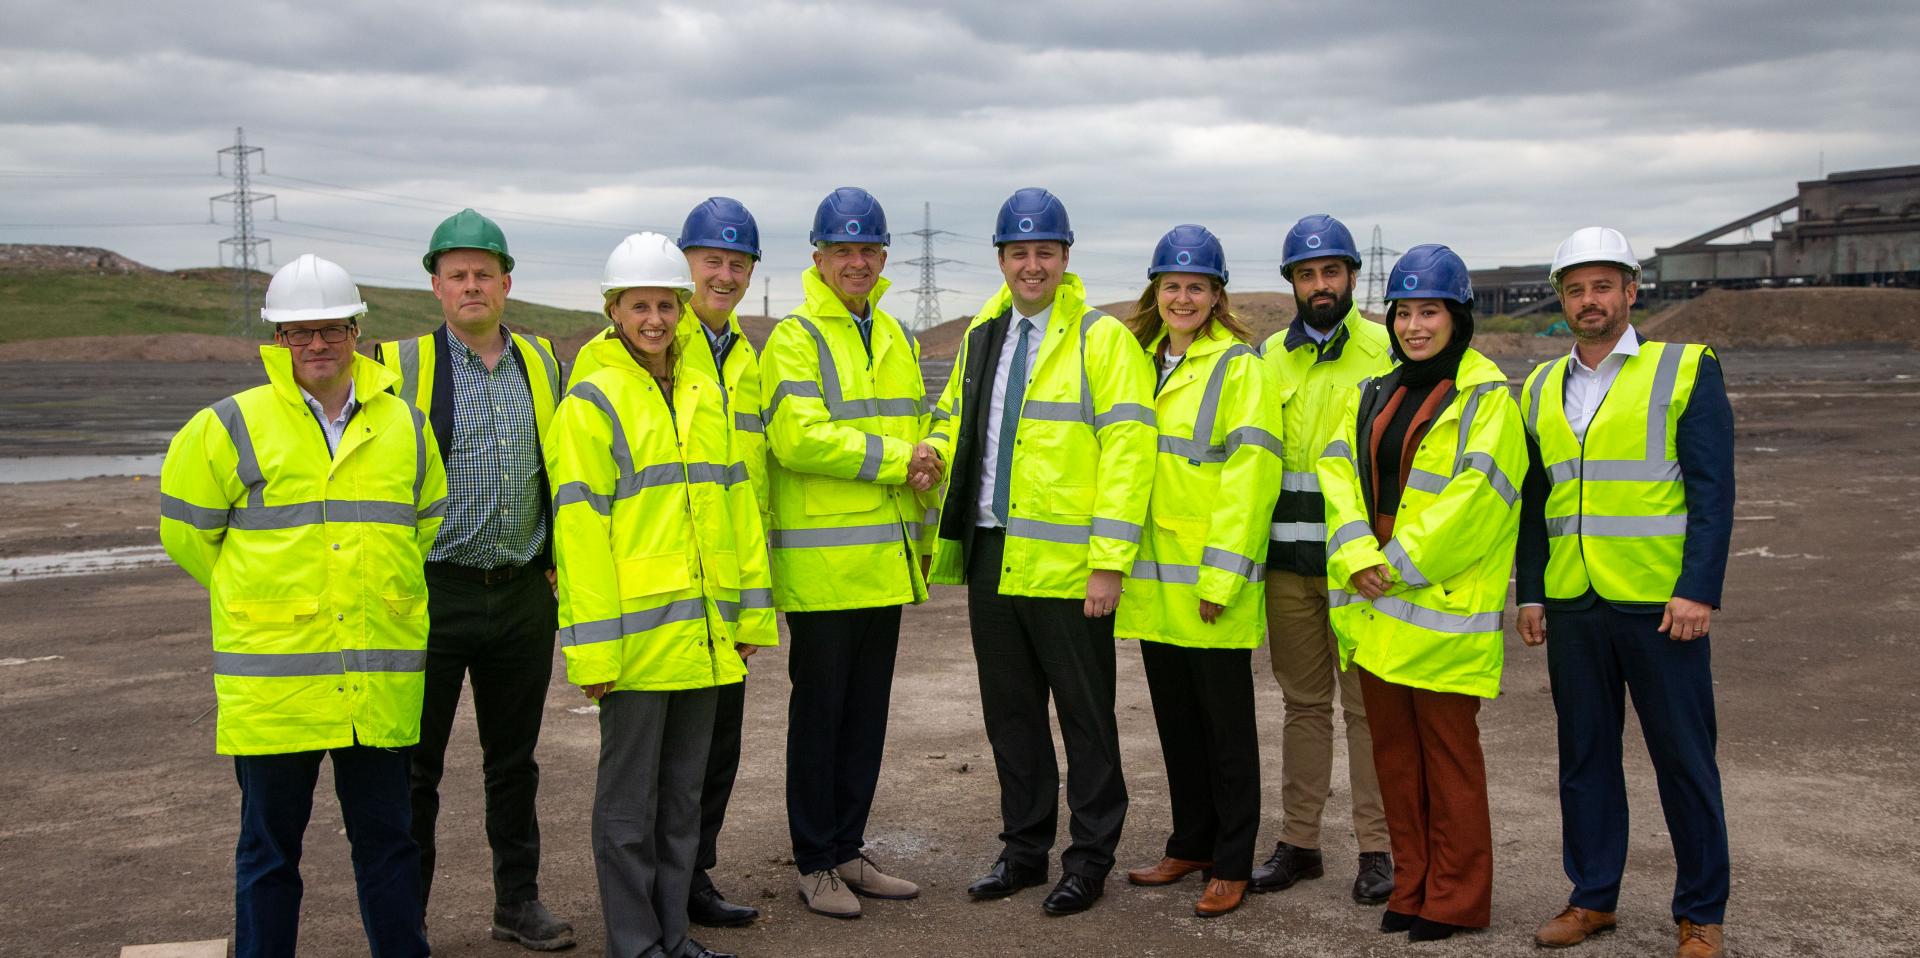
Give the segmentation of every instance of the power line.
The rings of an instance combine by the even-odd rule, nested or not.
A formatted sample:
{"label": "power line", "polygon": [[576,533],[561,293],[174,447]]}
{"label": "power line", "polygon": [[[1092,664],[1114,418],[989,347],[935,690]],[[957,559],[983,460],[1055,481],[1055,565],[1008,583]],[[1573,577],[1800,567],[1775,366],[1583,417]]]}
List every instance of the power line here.
{"label": "power line", "polygon": [[931,228],[930,202],[923,204],[924,228],[909,233],[922,239],[922,253],[920,257],[907,261],[908,265],[920,267],[920,285],[913,290],[916,296],[915,314],[912,325],[915,329],[925,330],[942,322],[938,293],[943,292],[959,292],[951,289],[944,290],[936,285],[936,267],[943,264],[955,264],[955,260],[935,258],[933,247],[934,237],[945,232]]}
{"label": "power line", "polygon": [[[249,315],[252,311],[254,275],[257,265],[257,248],[264,245],[269,247],[269,262],[271,262],[271,240],[256,237],[253,224],[253,204],[259,200],[274,199],[273,195],[256,193],[251,190],[251,160],[264,152],[263,148],[246,146],[243,128],[236,127],[235,145],[216,151],[217,172],[221,170],[221,157],[232,155],[234,190],[209,199],[209,222],[214,222],[213,203],[228,202],[233,206],[233,235],[218,242],[221,264],[225,266],[225,252],[231,248],[237,274],[235,286],[235,308],[229,332],[238,335],[249,333],[252,326]],[[261,172],[265,172],[263,155]]]}
{"label": "power line", "polygon": [[1365,255],[1367,267],[1365,309],[1370,312],[1379,311],[1386,289],[1388,269],[1386,264],[1389,257],[1398,256],[1402,252],[1384,247],[1382,228],[1376,224],[1373,229],[1370,246]]}

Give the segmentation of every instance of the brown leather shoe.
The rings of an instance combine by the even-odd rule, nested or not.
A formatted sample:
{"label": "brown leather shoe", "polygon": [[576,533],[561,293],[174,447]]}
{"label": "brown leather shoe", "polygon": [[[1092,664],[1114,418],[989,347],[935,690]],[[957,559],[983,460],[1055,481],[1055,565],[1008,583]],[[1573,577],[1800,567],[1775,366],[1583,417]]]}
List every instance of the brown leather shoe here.
{"label": "brown leather shoe", "polygon": [[1248,884],[1245,880],[1235,881],[1215,878],[1209,881],[1203,895],[1195,905],[1194,912],[1197,916],[1206,918],[1217,917],[1236,910],[1243,902]]}
{"label": "brown leather shoe", "polygon": [[1697,924],[1682,918],[1678,923],[1678,943],[1674,958],[1724,958],[1725,952],[1722,926],[1718,924]]}
{"label": "brown leather shoe", "polygon": [[1575,906],[1568,906],[1563,912],[1543,925],[1536,933],[1534,940],[1537,946],[1551,948],[1563,948],[1579,944],[1592,936],[1612,931],[1616,926],[1616,913],[1596,911]]}
{"label": "brown leather shoe", "polygon": [[1190,861],[1168,857],[1151,866],[1131,869],[1127,872],[1127,880],[1134,885],[1150,887],[1167,885],[1173,883],[1194,872],[1205,872],[1211,869],[1211,862]]}

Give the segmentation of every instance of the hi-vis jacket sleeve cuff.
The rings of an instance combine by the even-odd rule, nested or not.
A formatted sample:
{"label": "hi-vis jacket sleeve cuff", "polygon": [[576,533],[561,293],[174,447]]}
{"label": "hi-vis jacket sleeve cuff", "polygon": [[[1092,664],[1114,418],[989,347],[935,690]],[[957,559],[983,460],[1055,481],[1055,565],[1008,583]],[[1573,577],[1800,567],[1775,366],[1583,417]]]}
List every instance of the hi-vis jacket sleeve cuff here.
{"label": "hi-vis jacket sleeve cuff", "polygon": [[569,646],[564,649],[568,682],[577,686],[586,686],[615,681],[619,678],[622,640],[617,638],[590,646]]}

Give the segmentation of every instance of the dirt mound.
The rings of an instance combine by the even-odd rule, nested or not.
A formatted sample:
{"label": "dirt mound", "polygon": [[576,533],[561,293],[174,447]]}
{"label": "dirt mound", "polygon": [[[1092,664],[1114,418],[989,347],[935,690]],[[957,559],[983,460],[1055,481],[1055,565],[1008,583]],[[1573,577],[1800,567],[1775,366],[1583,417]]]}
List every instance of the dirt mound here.
{"label": "dirt mound", "polygon": [[90,247],[34,244],[0,244],[0,271],[65,271],[129,273],[158,271],[106,249]]}
{"label": "dirt mound", "polygon": [[1852,344],[1897,344],[1920,347],[1920,290],[1823,287],[1734,291],[1716,289],[1649,319],[1639,328],[1652,339],[1704,343],[1717,347],[1789,347]]}
{"label": "dirt mound", "polygon": [[80,336],[32,340],[0,344],[0,361],[85,361],[104,362],[132,360],[178,362],[201,361],[257,361],[259,347],[264,341],[225,336],[187,333],[171,333],[163,336]]}

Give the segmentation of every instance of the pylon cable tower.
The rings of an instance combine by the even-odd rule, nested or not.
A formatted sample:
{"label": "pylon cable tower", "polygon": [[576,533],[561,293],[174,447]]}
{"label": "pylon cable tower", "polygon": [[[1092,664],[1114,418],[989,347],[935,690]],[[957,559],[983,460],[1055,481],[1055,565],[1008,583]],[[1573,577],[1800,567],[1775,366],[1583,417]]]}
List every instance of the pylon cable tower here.
{"label": "pylon cable tower", "polygon": [[907,261],[908,265],[920,267],[920,285],[913,290],[916,297],[915,313],[911,326],[917,330],[924,330],[943,322],[938,297],[940,292],[957,292],[957,290],[938,288],[936,280],[936,266],[954,264],[957,260],[938,258],[934,255],[933,242],[936,235],[954,235],[945,230],[934,230],[931,224],[930,203],[924,203],[923,208],[925,228],[909,233],[922,239],[922,252],[920,257]]}
{"label": "pylon cable tower", "polygon": [[257,155],[261,156],[260,173],[266,173],[262,148],[246,145],[243,128],[237,127],[234,144],[216,152],[216,175],[226,175],[223,157],[232,156],[234,190],[209,199],[209,222],[217,223],[213,211],[213,203],[230,202],[233,208],[233,235],[218,241],[219,263],[223,266],[232,265],[236,270],[233,312],[229,327],[229,335],[250,335],[259,329],[254,295],[255,275],[259,263],[258,247],[268,246],[268,263],[272,263],[271,240],[255,236],[253,203],[264,200],[273,200],[274,218],[278,220],[277,199],[273,194],[254,192],[251,187],[251,161]]}
{"label": "pylon cable tower", "polygon": [[1386,248],[1383,244],[1382,228],[1375,224],[1372,233],[1370,246],[1365,254],[1366,276],[1366,290],[1362,309],[1368,312],[1377,312],[1381,309],[1389,270],[1388,258],[1400,255],[1402,251]]}

